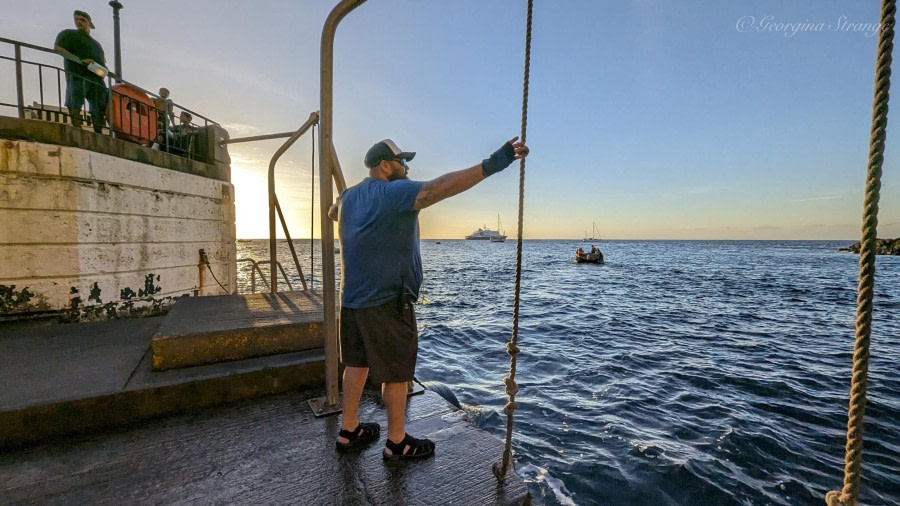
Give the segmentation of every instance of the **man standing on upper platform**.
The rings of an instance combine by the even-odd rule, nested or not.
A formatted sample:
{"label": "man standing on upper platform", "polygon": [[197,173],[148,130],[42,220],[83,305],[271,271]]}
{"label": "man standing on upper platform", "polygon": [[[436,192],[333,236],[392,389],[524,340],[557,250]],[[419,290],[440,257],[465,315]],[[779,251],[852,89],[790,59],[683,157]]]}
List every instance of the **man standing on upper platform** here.
{"label": "man standing on upper platform", "polygon": [[87,67],[93,63],[106,66],[104,51],[99,43],[89,35],[93,26],[90,15],[83,11],[74,10],[74,21],[76,28],[63,30],[57,36],[54,47],[55,51],[66,57],[64,65],[67,85],[65,105],[68,109],[73,125],[81,128],[82,122],[80,112],[86,98],[90,106],[90,112],[94,131],[100,133],[105,123],[104,119],[108,97],[108,90],[103,81],[106,71],[101,76],[93,72]]}

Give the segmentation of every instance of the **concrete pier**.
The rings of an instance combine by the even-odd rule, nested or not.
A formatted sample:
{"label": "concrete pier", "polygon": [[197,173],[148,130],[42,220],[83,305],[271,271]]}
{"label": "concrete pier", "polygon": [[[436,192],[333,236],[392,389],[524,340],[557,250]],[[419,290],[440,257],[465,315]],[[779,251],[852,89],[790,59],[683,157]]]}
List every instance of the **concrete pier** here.
{"label": "concrete pier", "polygon": [[382,423],[382,439],[356,455],[339,455],[334,449],[339,416],[316,418],[305,401],[324,396],[324,351],[320,348],[155,372],[151,366],[151,340],[163,325],[163,317],[72,324],[0,323],[0,434],[0,504],[168,504],[172,503],[275,504],[529,504],[530,498],[526,485],[513,473],[498,485],[490,466],[502,456],[503,441],[470,424],[464,410],[458,410],[432,391],[409,397],[407,431],[413,435],[429,437],[438,443],[435,457],[421,462],[387,465],[380,458],[386,435],[386,415],[378,394],[367,392],[361,405],[360,419]]}
{"label": "concrete pier", "polygon": [[320,388],[324,377],[324,353],[322,348],[161,372],[151,370],[150,341],[165,317],[148,318],[52,325],[0,323],[0,410],[0,449],[21,448],[67,435],[89,433],[139,422],[151,418],[188,412],[247,399],[305,388]]}
{"label": "concrete pier", "polygon": [[[430,391],[410,398],[408,432],[433,438],[438,445],[433,459],[388,466],[381,458],[385,435],[359,454],[339,455],[333,447],[339,427],[339,417],[315,418],[306,405],[307,394],[296,392],[154,422],[126,432],[94,436],[0,456],[0,503],[117,504],[290,504],[305,505],[528,504],[531,500],[524,482],[513,474],[499,486],[491,471],[491,463],[502,455],[502,441],[468,424],[463,411],[455,411],[438,395]],[[386,423],[383,409],[374,395],[367,394],[361,407],[361,418]]]}

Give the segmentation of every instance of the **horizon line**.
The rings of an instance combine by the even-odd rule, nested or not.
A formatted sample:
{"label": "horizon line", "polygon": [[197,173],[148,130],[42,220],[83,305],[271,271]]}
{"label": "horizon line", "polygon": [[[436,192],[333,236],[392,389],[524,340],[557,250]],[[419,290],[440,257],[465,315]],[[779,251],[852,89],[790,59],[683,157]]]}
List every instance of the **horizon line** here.
{"label": "horizon line", "polygon": [[[681,238],[677,239],[667,238],[630,238],[626,239],[614,238],[590,240],[584,240],[584,238],[523,238],[523,241],[564,241],[595,242],[599,243],[604,242],[617,241],[619,242],[626,241],[732,241],[812,241],[833,242],[844,241],[860,242],[860,239],[785,239],[781,238],[759,239],[753,239],[743,238],[739,239],[729,238],[719,238],[715,239],[705,238]],[[420,238],[420,241],[450,241],[485,242],[491,241],[468,240],[464,238]],[[264,240],[268,242],[269,238],[252,238],[242,237],[235,239],[239,241],[253,241]],[[311,240],[308,238],[293,238],[292,241],[306,241]],[[283,241],[287,241],[286,238],[279,237],[275,240]],[[517,239],[508,239],[504,242],[515,242]],[[889,238],[877,238],[880,240],[896,240]],[[315,238],[313,240],[320,241],[322,238]],[[335,241],[339,240],[336,236]]]}

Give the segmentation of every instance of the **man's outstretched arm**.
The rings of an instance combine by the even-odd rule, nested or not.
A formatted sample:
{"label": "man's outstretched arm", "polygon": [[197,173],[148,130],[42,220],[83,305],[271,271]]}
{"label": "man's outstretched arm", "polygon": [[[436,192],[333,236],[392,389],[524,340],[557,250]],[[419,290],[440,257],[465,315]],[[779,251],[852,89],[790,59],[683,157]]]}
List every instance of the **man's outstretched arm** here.
{"label": "man's outstretched arm", "polygon": [[515,137],[481,163],[468,168],[444,174],[435,179],[425,183],[416,197],[413,210],[421,210],[449,197],[456,195],[471,188],[489,176],[504,169],[514,161],[528,155],[528,148]]}
{"label": "man's outstretched arm", "polygon": [[482,165],[479,164],[472,167],[444,174],[433,180],[426,182],[416,197],[414,205],[414,210],[421,210],[449,197],[453,196],[471,188],[486,178],[482,170]]}

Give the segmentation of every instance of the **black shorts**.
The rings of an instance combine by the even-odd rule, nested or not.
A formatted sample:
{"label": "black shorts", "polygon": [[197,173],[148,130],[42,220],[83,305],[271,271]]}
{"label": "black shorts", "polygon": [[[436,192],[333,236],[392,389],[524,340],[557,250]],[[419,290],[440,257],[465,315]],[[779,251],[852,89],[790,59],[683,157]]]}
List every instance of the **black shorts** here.
{"label": "black shorts", "polygon": [[345,367],[368,367],[371,381],[375,383],[404,382],[413,380],[417,356],[418,335],[413,305],[409,297],[403,297],[402,300],[393,300],[378,306],[360,309],[342,308],[340,330],[341,360]]}

